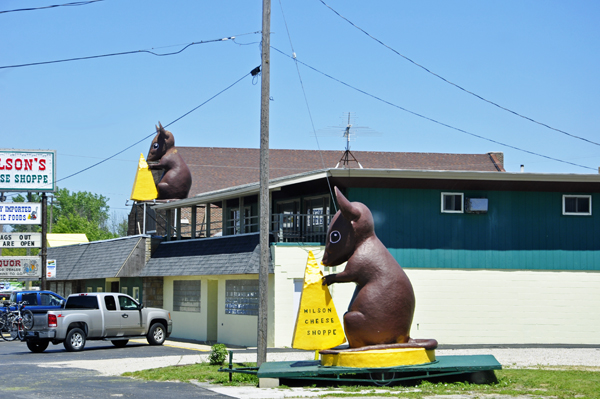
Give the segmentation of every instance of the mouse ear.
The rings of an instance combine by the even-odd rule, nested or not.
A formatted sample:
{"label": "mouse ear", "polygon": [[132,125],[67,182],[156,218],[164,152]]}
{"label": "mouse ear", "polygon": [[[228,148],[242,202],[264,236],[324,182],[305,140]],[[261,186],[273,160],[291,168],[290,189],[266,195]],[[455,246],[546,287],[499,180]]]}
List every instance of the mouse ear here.
{"label": "mouse ear", "polygon": [[351,221],[355,221],[359,219],[361,214],[359,209],[352,204],[341,192],[336,186],[335,188],[336,198],[337,198],[341,213],[347,220]]}

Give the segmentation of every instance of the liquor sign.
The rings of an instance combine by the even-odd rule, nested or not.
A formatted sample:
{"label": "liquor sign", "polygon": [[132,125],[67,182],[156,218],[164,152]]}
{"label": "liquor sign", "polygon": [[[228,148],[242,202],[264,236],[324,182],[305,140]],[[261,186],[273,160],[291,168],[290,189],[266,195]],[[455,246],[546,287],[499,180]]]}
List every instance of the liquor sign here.
{"label": "liquor sign", "polygon": [[0,151],[0,191],[54,192],[56,189],[56,151],[52,150],[38,151],[40,150],[9,150],[5,149]]}
{"label": "liquor sign", "polygon": [[56,278],[56,260],[47,260],[46,267],[46,276],[48,279],[52,279]]}
{"label": "liquor sign", "polygon": [[27,232],[17,233],[13,232],[9,233],[4,233],[0,232],[0,248],[40,248],[42,241],[41,233],[35,233]]}
{"label": "liquor sign", "polygon": [[18,203],[0,203],[0,224],[15,224],[38,225],[41,223],[41,203],[20,202]]}
{"label": "liquor sign", "polygon": [[41,278],[41,261],[40,257],[8,257],[4,256],[0,258],[0,277],[7,278]]}

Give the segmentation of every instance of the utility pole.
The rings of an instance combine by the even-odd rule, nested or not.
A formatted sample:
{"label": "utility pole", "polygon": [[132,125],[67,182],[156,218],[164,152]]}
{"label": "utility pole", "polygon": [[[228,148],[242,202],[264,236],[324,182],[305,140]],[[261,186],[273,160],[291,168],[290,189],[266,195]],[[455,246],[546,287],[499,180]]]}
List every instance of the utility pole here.
{"label": "utility pole", "polygon": [[270,215],[269,192],[269,112],[270,90],[270,34],[271,0],[263,0],[262,29],[261,64],[261,114],[260,137],[260,237],[259,292],[259,307],[257,339],[257,367],[266,362],[267,354],[268,308],[268,280]]}

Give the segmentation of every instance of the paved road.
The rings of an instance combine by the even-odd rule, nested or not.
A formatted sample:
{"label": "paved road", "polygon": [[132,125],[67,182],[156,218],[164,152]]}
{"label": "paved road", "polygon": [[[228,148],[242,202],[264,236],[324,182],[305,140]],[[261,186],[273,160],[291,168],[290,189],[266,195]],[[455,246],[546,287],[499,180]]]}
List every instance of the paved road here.
{"label": "paved road", "polygon": [[197,350],[170,346],[152,346],[140,343],[133,343],[123,348],[116,348],[109,342],[87,342],[85,350],[81,352],[65,352],[63,345],[51,346],[42,354],[31,353],[23,342],[6,342],[0,340],[0,365],[2,369],[0,376],[0,397],[5,398],[17,398],[21,399],[38,398],[147,398],[175,397],[179,398],[231,398],[191,384],[171,382],[145,382],[128,378],[110,375],[93,369],[67,366],[91,363],[96,364],[118,365],[133,359],[147,359],[156,363],[156,359],[175,357],[181,358],[202,353]]}

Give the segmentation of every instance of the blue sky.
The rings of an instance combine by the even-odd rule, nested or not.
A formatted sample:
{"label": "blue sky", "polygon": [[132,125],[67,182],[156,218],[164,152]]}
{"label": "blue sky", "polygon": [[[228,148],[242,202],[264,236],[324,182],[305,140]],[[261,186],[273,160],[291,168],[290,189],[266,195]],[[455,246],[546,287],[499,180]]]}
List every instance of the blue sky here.
{"label": "blue sky", "polygon": [[[166,53],[181,50],[186,44],[236,36],[233,40],[194,45],[177,55],[160,57],[145,53],[15,68],[0,68],[0,109],[3,128],[1,148],[56,149],[58,179],[62,179],[120,151],[154,132],[156,122],[170,123],[234,83],[260,64],[261,0],[214,2],[195,0],[106,0],[83,6],[0,13],[0,66],[6,66],[139,50]],[[355,125],[368,127],[373,135],[357,133],[352,150],[466,153],[504,152],[507,172],[518,172],[523,163],[527,172],[552,173],[596,173],[600,162],[599,146],[549,129],[506,112],[448,84],[386,48],[332,12],[320,0],[272,0],[270,147],[275,148],[343,151],[345,143],[341,135],[345,114],[353,112]],[[600,3],[592,1],[374,1],[368,2],[324,0],[329,6],[392,49],[450,81],[504,107],[570,134],[600,143],[599,127],[600,57],[599,25]],[[260,123],[260,81],[248,77],[169,127],[180,146],[259,147]],[[110,198],[111,210],[126,214],[125,202],[129,198],[140,153],[147,154],[151,141],[151,137],[107,162],[57,184],[73,191],[90,191]],[[0,11],[70,2],[45,0],[3,0]],[[300,64],[292,61],[292,48],[300,62],[371,95],[366,95]],[[484,140],[413,115],[402,108],[490,140]],[[559,162],[504,146],[500,143],[568,162]],[[331,126],[339,126],[340,135],[331,135]]]}

